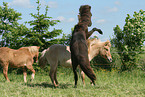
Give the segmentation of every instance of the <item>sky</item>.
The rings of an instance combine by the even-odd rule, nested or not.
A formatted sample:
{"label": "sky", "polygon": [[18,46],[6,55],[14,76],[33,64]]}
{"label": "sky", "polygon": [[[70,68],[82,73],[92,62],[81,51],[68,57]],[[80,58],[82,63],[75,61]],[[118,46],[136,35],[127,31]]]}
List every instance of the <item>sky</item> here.
{"label": "sky", "polygon": [[[48,16],[53,17],[51,18],[55,20],[59,20],[62,21],[53,27],[57,29],[62,29],[63,33],[67,34],[71,34],[71,28],[72,28],[78,23],[78,19],[77,15],[79,14],[79,9],[81,5],[90,5],[91,7],[92,19],[92,26],[88,28],[90,30],[95,27],[100,29],[103,31],[103,35],[101,35],[97,32],[93,32],[95,33],[91,36],[96,36],[102,40],[103,41],[113,38],[114,33],[113,28],[117,26],[115,25],[119,25],[122,30],[125,23],[125,19],[127,16],[127,14],[130,14],[132,18],[135,11],[138,12],[139,12],[140,9],[145,10],[145,0],[40,0],[41,6],[40,14],[45,14],[45,8],[47,4],[49,7],[48,12]],[[3,2],[7,2],[9,6],[9,8],[13,8],[16,11],[20,13],[22,13],[22,20],[19,21],[20,24],[24,24],[24,22],[28,21],[33,20],[33,19],[30,14],[31,13],[35,14],[36,13],[37,13],[36,7],[37,8],[36,0],[0,0],[0,6],[4,5],[3,4]],[[30,27],[28,24],[27,27]],[[50,30],[52,29],[51,27]]]}

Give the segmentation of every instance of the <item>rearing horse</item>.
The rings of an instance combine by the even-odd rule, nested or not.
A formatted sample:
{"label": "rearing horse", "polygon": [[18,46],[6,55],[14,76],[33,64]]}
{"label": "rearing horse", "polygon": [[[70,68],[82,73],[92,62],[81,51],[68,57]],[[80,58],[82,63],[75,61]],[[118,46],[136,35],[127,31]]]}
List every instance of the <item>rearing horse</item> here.
{"label": "rearing horse", "polygon": [[92,15],[90,11],[91,10],[91,6],[87,5],[83,5],[85,6],[81,6],[79,10],[80,12],[79,22],[74,28],[74,32],[73,30],[72,37],[70,43],[70,47],[71,55],[72,65],[74,74],[75,82],[75,87],[77,87],[78,76],[76,70],[77,66],[79,65],[80,67],[83,71],[91,80],[94,85],[95,85],[96,76],[95,75],[90,65],[88,55],[88,49],[86,41],[87,35],[86,31],[88,30],[88,26],[91,26],[92,25],[91,18]]}
{"label": "rearing horse", "polygon": [[9,83],[10,81],[7,75],[8,69],[8,67],[9,65],[14,68],[20,68],[20,66],[23,70],[24,78],[24,82],[27,82],[26,78],[27,74],[26,72],[26,68],[33,72],[32,75],[31,80],[33,80],[34,79],[35,71],[33,68],[32,63],[33,65],[33,57],[36,57],[36,62],[38,59],[39,49],[40,47],[35,46],[32,46],[28,47],[23,47],[17,50],[11,49],[7,47],[1,47],[0,50],[0,63],[3,68],[3,72],[4,76]]}

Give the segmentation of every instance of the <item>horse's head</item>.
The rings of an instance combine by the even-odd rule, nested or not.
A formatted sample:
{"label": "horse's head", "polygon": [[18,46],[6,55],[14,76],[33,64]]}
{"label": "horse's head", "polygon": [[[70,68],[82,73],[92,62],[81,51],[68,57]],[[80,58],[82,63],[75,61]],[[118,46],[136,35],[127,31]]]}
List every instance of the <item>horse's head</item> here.
{"label": "horse's head", "polygon": [[91,6],[87,5],[82,5],[79,10],[79,15],[78,16],[79,22],[83,22],[84,23],[85,21],[85,25],[86,24],[90,27],[92,24],[91,17],[92,15],[91,10]]}
{"label": "horse's head", "polygon": [[110,49],[111,45],[110,41],[108,40],[105,42],[101,42],[100,39],[92,38],[94,39],[88,39],[87,41],[88,51],[89,61],[90,61],[96,56],[99,54],[100,55],[104,58],[108,60],[110,62],[112,62],[112,58],[110,53]]}
{"label": "horse's head", "polygon": [[28,47],[30,52],[32,55],[32,57],[36,57],[36,63],[38,60],[39,52],[39,48],[41,47],[35,46],[32,46]]}
{"label": "horse's head", "polygon": [[110,51],[111,44],[109,40],[107,40],[107,41],[103,43],[103,45],[100,49],[100,50],[99,54],[108,61],[111,62],[112,62],[112,57]]}
{"label": "horse's head", "polygon": [[49,48],[44,50],[41,52],[41,57],[39,59],[39,63],[38,63],[41,68],[44,68],[46,66],[47,62],[46,57],[45,59],[45,54],[48,49],[49,51]]}

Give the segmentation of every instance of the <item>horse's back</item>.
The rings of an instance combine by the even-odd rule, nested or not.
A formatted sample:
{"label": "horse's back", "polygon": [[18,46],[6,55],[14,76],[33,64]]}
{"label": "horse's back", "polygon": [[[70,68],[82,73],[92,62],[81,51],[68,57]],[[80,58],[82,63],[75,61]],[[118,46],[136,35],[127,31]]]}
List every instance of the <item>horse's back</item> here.
{"label": "horse's back", "polygon": [[88,48],[85,40],[81,39],[79,40],[75,40],[71,45],[71,47],[72,57],[76,57],[77,59],[77,57],[79,58],[81,57],[79,56],[88,57]]}
{"label": "horse's back", "polygon": [[20,64],[22,62],[26,63],[28,61],[32,61],[33,58],[31,54],[27,48],[23,48],[25,49],[19,49],[13,52],[13,59],[15,60],[15,64]]}
{"label": "horse's back", "polygon": [[68,59],[70,61],[71,57],[70,50],[69,46],[67,46],[59,44],[55,44],[51,46],[47,49],[47,50],[44,56],[45,56],[48,61],[49,65],[51,61],[52,62],[55,63],[53,62],[58,62],[62,65],[70,64],[70,62],[68,62],[67,64]]}
{"label": "horse's back", "polygon": [[46,51],[47,55],[51,57],[51,58],[54,57],[52,58],[57,58],[58,60],[62,58],[63,57],[68,57],[68,53],[69,55],[70,53],[69,47],[68,47],[64,45],[59,44],[55,44],[51,46],[50,46],[48,50]]}

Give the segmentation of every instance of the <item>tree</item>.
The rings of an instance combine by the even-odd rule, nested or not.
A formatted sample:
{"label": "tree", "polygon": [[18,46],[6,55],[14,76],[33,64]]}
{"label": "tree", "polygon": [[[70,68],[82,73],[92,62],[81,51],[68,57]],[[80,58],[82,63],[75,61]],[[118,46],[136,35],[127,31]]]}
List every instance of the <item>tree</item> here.
{"label": "tree", "polygon": [[37,9],[37,14],[32,14],[31,12],[31,16],[36,20],[34,20],[27,22],[31,25],[29,26],[32,26],[31,30],[32,31],[26,34],[25,42],[29,43],[26,45],[34,45],[41,46],[41,48],[42,50],[47,48],[54,43],[58,43],[59,39],[54,39],[54,37],[56,37],[62,33],[62,30],[58,29],[55,29],[55,27],[52,31],[48,31],[49,27],[52,26],[53,26],[59,22],[59,20],[49,20],[53,18],[52,17],[48,17],[47,14],[48,10],[48,6],[46,6],[45,11],[46,9],[45,14],[40,14],[40,8],[41,4],[40,4],[39,0],[37,0],[36,4],[37,3],[38,4]]}
{"label": "tree", "polygon": [[114,39],[113,37],[112,42],[114,45],[118,50],[118,54],[120,55],[122,63],[123,63],[122,66],[122,70],[131,69],[135,67],[136,67],[137,56],[142,52],[142,47],[145,40],[145,11],[141,10],[138,12],[140,13],[134,12],[132,19],[131,17],[128,13],[127,16],[125,20],[126,23],[125,24],[122,31],[118,25],[114,28]]}
{"label": "tree", "polygon": [[3,6],[0,6],[0,34],[2,38],[1,41],[0,45],[1,47],[6,46],[10,47],[11,48],[18,48],[22,46],[23,44],[22,45],[22,40],[24,33],[22,33],[28,31],[27,27],[24,25],[18,23],[18,19],[19,20],[22,18],[20,17],[21,15],[22,14],[15,11],[13,10],[15,9],[9,8],[8,9],[8,4],[4,2],[3,1]]}

